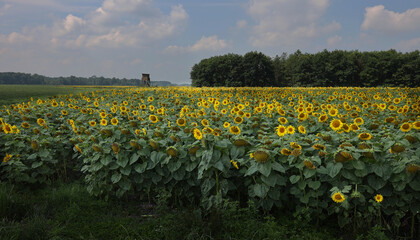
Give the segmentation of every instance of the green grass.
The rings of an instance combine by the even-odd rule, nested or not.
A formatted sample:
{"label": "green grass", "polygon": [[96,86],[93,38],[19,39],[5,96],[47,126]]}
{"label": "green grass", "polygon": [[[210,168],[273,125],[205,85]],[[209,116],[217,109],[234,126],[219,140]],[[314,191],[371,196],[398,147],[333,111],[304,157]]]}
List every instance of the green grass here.
{"label": "green grass", "polygon": [[150,204],[134,198],[122,200],[112,199],[107,201],[91,197],[86,191],[83,185],[76,183],[62,183],[42,189],[18,189],[5,183],[0,183],[0,240],[53,239],[99,239],[138,240],[161,239],[175,240],[186,239],[228,239],[232,240],[247,239],[347,239],[388,239],[382,229],[376,227],[365,233],[356,236],[349,233],[342,233],[343,229],[339,229],[336,223],[323,223],[318,225],[301,219],[286,215],[277,217],[264,216],[251,204],[247,207],[239,207],[237,202],[226,202],[220,209],[210,212],[205,212],[196,206],[183,207],[179,209],[172,209],[165,205]]}
{"label": "green grass", "polygon": [[179,209],[171,209],[166,206],[159,206],[140,201],[136,199],[127,200],[118,200],[114,199],[107,201],[90,197],[83,186],[77,183],[65,184],[60,184],[40,190],[18,189],[0,182],[0,239],[122,239],[132,240],[140,239],[230,239],[337,239],[338,232],[325,227],[315,227],[308,223],[303,223],[295,219],[283,218],[263,217],[252,205],[247,208],[239,208],[237,203],[226,203],[218,212],[205,213],[197,207],[192,206]]}
{"label": "green grass", "polygon": [[99,86],[91,86],[93,87],[85,86],[67,86],[45,85],[0,85],[0,105],[7,105],[17,103],[28,102],[32,96],[35,101],[39,98],[44,98],[48,97],[61,95],[76,94],[82,92],[90,91],[94,91],[98,89],[102,89],[107,87]]}

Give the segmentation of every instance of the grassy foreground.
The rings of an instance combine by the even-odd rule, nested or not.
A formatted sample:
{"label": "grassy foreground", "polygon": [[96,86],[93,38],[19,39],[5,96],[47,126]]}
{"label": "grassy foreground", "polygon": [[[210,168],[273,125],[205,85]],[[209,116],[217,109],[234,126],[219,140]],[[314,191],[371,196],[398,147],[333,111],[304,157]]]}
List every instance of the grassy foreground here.
{"label": "grassy foreground", "polygon": [[59,184],[55,186],[37,190],[19,189],[0,182],[0,239],[8,240],[17,239],[21,240],[30,239],[127,239],[208,239],[369,239],[388,239],[381,231],[381,229],[373,228],[363,235],[355,236],[348,233],[340,233],[333,223],[327,226],[317,226],[300,218],[295,218],[288,216],[274,218],[270,216],[265,217],[250,205],[240,209],[236,203],[225,203],[218,213],[206,213],[195,207],[184,207],[180,209],[172,209],[166,206],[164,198],[155,200],[156,204],[150,204],[137,199],[111,200],[106,201],[90,197],[83,186],[77,183],[67,184]]}

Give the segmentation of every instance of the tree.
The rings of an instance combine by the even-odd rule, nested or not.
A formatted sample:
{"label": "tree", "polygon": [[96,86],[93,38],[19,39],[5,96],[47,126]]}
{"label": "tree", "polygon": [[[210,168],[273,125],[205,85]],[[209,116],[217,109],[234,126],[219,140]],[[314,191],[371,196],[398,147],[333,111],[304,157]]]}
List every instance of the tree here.
{"label": "tree", "polygon": [[244,55],[242,63],[243,68],[244,84],[245,86],[256,87],[272,86],[276,86],[275,78],[274,73],[274,67],[273,63],[269,57],[260,52],[249,52]]}

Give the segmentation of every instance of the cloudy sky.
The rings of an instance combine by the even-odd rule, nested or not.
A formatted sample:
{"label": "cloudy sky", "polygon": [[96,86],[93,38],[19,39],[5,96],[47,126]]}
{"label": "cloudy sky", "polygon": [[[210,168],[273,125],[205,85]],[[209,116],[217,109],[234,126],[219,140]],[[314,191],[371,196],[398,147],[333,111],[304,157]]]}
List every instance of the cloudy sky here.
{"label": "cloudy sky", "polygon": [[150,73],[152,80],[170,81],[174,83],[190,83],[189,74],[192,66],[203,58],[230,53],[243,54],[250,51],[260,51],[272,57],[283,52],[292,53],[299,49],[303,52],[313,53],[326,49],[331,50],[338,49],[368,51],[393,49],[404,52],[420,49],[420,0],[246,0],[163,0],[157,1],[147,0],[0,0],[0,72],[17,72],[36,73],[48,76],[98,76],[124,78],[138,78],[143,73]]}

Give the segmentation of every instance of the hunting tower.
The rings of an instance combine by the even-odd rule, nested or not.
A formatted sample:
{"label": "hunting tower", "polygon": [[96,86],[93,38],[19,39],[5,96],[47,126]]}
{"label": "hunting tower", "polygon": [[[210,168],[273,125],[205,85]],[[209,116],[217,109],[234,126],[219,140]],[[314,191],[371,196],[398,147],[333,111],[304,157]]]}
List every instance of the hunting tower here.
{"label": "hunting tower", "polygon": [[142,85],[145,86],[151,86],[150,78],[150,74],[142,73],[142,80],[141,78],[142,82]]}

